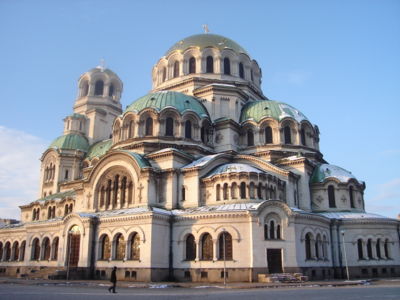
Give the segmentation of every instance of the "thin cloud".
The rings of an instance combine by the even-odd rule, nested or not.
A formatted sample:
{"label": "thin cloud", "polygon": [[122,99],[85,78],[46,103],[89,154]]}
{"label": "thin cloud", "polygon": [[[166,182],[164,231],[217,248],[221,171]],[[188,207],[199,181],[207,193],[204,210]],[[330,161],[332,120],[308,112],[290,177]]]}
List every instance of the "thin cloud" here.
{"label": "thin cloud", "polygon": [[17,206],[28,203],[36,199],[38,194],[40,169],[40,162],[39,158],[46,147],[47,143],[41,139],[25,132],[0,126],[0,214],[0,218],[13,218],[20,219],[20,210]]}
{"label": "thin cloud", "polygon": [[395,178],[391,180],[377,186],[377,191],[375,195],[366,201],[367,206],[369,211],[371,211],[379,213],[393,217],[397,217],[400,212],[399,199],[400,201],[400,178]]}
{"label": "thin cloud", "polygon": [[306,71],[302,70],[291,70],[289,71],[276,73],[273,77],[273,81],[277,83],[286,84],[287,84],[299,87],[303,86],[308,82],[311,77],[311,72]]}

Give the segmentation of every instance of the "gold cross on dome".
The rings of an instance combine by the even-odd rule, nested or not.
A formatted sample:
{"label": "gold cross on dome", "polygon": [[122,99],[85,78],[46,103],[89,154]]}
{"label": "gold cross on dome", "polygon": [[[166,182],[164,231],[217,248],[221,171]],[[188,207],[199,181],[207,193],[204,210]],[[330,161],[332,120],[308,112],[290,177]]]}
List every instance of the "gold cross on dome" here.
{"label": "gold cross on dome", "polygon": [[204,24],[202,25],[204,32],[205,33],[209,33],[209,29],[208,24]]}
{"label": "gold cross on dome", "polygon": [[100,60],[100,65],[99,66],[101,70],[104,70],[105,68],[105,61],[102,57]]}

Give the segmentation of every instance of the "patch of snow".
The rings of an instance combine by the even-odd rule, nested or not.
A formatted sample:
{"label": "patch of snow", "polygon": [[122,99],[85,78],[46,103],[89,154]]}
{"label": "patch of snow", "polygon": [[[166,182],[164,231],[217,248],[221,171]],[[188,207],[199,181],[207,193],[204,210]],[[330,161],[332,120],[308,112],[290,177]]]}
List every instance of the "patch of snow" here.
{"label": "patch of snow", "polygon": [[219,154],[216,154],[205,156],[201,158],[196,160],[189,164],[183,167],[182,169],[188,169],[194,167],[200,167],[205,165],[210,161],[219,155],[221,155],[221,153],[217,153]]}
{"label": "patch of snow", "polygon": [[280,120],[286,117],[290,117],[295,119],[299,123],[304,120],[308,120],[307,119],[304,114],[303,114],[299,111],[293,107],[292,107],[289,105],[283,103],[279,103],[279,106],[281,110],[281,115],[279,116]]}

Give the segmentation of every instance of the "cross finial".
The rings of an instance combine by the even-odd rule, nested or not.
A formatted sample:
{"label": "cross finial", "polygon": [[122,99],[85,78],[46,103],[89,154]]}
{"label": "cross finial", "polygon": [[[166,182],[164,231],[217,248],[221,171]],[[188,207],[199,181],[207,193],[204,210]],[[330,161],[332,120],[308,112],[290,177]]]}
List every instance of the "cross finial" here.
{"label": "cross finial", "polygon": [[203,24],[202,26],[204,30],[204,33],[209,33],[209,31],[208,24]]}
{"label": "cross finial", "polygon": [[105,68],[105,61],[102,57],[100,60],[100,64],[99,67],[103,72]]}

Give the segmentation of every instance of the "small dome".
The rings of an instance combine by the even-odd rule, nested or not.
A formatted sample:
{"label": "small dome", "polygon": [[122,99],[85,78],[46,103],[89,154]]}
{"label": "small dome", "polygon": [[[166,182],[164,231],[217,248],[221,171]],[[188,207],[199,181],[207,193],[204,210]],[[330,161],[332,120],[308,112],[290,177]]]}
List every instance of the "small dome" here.
{"label": "small dome", "polygon": [[351,179],[355,180],[361,184],[364,183],[359,181],[358,181],[354,175],[350,172],[340,167],[334,165],[326,164],[322,164],[318,166],[314,169],[314,170],[310,180],[311,183],[321,183],[330,178],[338,180],[343,183],[347,183]]}
{"label": "small dome", "polygon": [[106,140],[104,140],[96,143],[91,146],[87,153],[86,157],[90,159],[92,159],[96,157],[100,157],[102,156],[111,148],[112,144],[112,140],[110,139]]}
{"label": "small dome", "polygon": [[89,148],[89,144],[86,138],[79,134],[68,134],[59,137],[53,141],[49,147],[50,148],[58,149],[73,150],[80,150],[86,152],[87,152]]}
{"label": "small dome", "polygon": [[155,109],[159,112],[166,108],[174,108],[181,114],[188,111],[191,111],[195,113],[201,118],[210,118],[207,110],[201,102],[194,97],[182,93],[171,91],[161,91],[159,92],[151,93],[144,96],[135,101],[130,105],[129,105],[125,111],[125,113],[130,111],[138,113],[144,109],[149,108]]}
{"label": "small dome", "polygon": [[234,173],[251,173],[264,174],[265,172],[259,169],[249,165],[241,163],[228,163],[230,164],[226,164],[219,166],[213,170],[208,174],[207,174],[206,178],[221,174]]}
{"label": "small dome", "polygon": [[209,47],[214,47],[220,50],[227,49],[231,49],[237,53],[243,53],[249,56],[246,50],[234,41],[230,39],[220,35],[212,34],[208,33],[206,34],[199,34],[190,36],[185,38],[181,40],[175,44],[166,52],[165,56],[167,56],[174,51],[178,51],[183,52],[191,47],[197,47],[201,49],[199,50]]}
{"label": "small dome", "polygon": [[268,100],[258,100],[249,103],[245,105],[242,109],[241,113],[240,122],[244,122],[250,120],[252,120],[258,123],[264,118],[269,117],[279,121],[287,117],[295,119],[298,123],[304,120],[308,120],[304,114],[303,114],[295,108],[285,103],[276,101]]}

